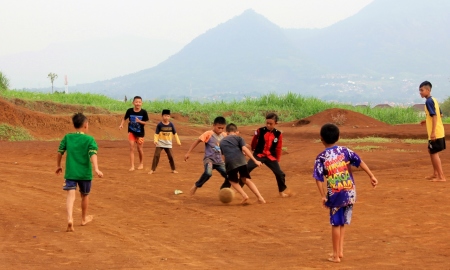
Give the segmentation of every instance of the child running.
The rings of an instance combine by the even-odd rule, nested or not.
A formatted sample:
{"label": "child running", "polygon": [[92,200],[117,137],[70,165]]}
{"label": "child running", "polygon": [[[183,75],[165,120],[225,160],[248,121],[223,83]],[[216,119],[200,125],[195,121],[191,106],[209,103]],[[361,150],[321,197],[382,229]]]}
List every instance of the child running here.
{"label": "child running", "polygon": [[92,179],[92,164],[96,173],[99,177],[103,177],[103,173],[98,169],[97,155],[98,147],[94,138],[84,133],[88,131],[88,119],[81,113],[77,113],[71,118],[76,132],[66,134],[60,143],[57,155],[57,164],[56,175],[62,174],[61,160],[64,153],[67,152],[66,159],[65,183],[63,190],[67,190],[67,197],[66,204],[68,225],[66,231],[69,232],[74,232],[73,217],[73,207],[76,195],[75,192],[78,185],[82,201],[81,200],[82,216],[81,225],[83,226],[93,220],[93,215],[87,215],[89,200],[88,196],[90,192]]}
{"label": "child running", "polygon": [[134,162],[134,151],[136,143],[138,151],[140,163],[137,169],[139,170],[144,168],[143,161],[143,150],[145,131],[144,127],[149,118],[146,110],[142,109],[142,98],[139,96],[135,96],[133,99],[134,108],[130,108],[126,111],[125,115],[120,124],[119,129],[123,129],[124,120],[129,119],[128,128],[128,138],[130,149],[130,159],[131,167],[128,171],[135,171]]}
{"label": "child running", "polygon": [[[332,241],[333,251],[330,255],[329,261],[334,262],[340,262],[343,257],[343,246],[345,230],[345,225],[351,223],[353,205],[356,201],[356,194],[355,183],[350,166],[360,167],[367,173],[374,188],[378,185],[378,181],[365,163],[360,158],[358,155],[348,148],[336,145],[340,135],[338,127],[333,124],[326,124],[321,127],[320,134],[321,140],[326,149],[317,156],[314,167],[313,175],[320,193],[322,206],[330,209],[330,221],[332,228]],[[323,184],[325,179],[326,185]]]}
{"label": "child running", "polygon": [[162,121],[158,123],[154,137],[154,143],[156,146],[153,159],[152,166],[151,171],[150,169],[149,175],[154,173],[159,162],[160,156],[161,151],[164,150],[168,157],[172,173],[178,173],[175,168],[175,166],[172,149],[172,137],[175,137],[177,144],[181,146],[180,140],[173,124],[170,120],[170,110],[164,109],[162,112]]}
{"label": "child running", "polygon": [[430,155],[431,161],[433,168],[433,174],[425,178],[431,181],[438,182],[442,182],[446,181],[443,171],[440,157],[438,153],[446,149],[445,138],[445,133],[444,126],[442,122],[442,117],[440,108],[437,100],[431,96],[432,83],[425,81],[419,85],[419,90],[421,97],[426,99],[425,106],[426,120],[421,121],[421,125],[427,124],[426,125],[428,136],[428,151]]}
{"label": "child running", "polygon": [[226,135],[224,131],[226,123],[226,119],[221,116],[214,118],[213,129],[205,132],[192,144],[185,156],[184,160],[187,161],[189,158],[190,152],[201,142],[205,143],[205,152],[203,161],[204,167],[204,171],[200,178],[193,186],[190,190],[190,194],[194,195],[197,189],[202,187],[210,178],[212,175],[212,170],[215,169],[222,175],[228,184],[227,175],[220,148],[220,142]]}
{"label": "child running", "polygon": [[244,153],[258,166],[262,166],[261,162],[255,159],[251,152],[246,146],[244,139],[237,135],[238,130],[236,124],[231,123],[226,126],[227,136],[220,141],[220,148],[225,159],[225,165],[228,176],[228,179],[233,187],[242,195],[243,199],[240,204],[245,204],[249,198],[248,196],[239,184],[239,180],[248,186],[253,193],[257,196],[259,203],[265,203],[264,199],[261,195],[255,184],[250,179],[250,175],[248,171],[246,158],[243,153]]}

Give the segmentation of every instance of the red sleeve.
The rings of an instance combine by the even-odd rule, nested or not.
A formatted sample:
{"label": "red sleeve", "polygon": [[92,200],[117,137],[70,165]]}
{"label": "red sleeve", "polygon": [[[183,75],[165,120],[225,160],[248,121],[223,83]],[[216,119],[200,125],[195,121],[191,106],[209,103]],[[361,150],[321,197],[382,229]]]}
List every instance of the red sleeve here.
{"label": "red sleeve", "polygon": [[259,134],[259,129],[256,129],[251,142],[251,149],[253,152],[256,148],[258,140]]}
{"label": "red sleeve", "polygon": [[279,163],[280,161],[282,149],[282,135],[281,133],[278,139],[278,143],[276,149],[276,158]]}

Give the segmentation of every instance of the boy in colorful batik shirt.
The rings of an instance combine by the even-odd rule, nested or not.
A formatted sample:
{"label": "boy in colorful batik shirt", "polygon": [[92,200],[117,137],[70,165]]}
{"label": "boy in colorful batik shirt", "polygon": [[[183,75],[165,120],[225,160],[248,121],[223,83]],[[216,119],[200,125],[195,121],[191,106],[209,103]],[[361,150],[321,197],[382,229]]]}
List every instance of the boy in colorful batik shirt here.
{"label": "boy in colorful batik shirt", "polygon": [[[367,166],[358,155],[348,148],[335,145],[339,138],[339,128],[333,124],[325,124],[320,131],[321,140],[326,149],[318,155],[315,161],[313,176],[316,181],[322,200],[322,206],[330,209],[330,222],[332,226],[332,236],[333,252],[329,260],[333,262],[339,262],[343,256],[343,243],[345,231],[345,224],[350,224],[352,215],[353,204],[356,202],[356,193],[355,184],[351,169],[351,165],[362,168],[367,173],[370,178],[371,184],[375,188],[378,183],[378,181]],[[326,180],[326,186],[323,184]]]}
{"label": "boy in colorful batik shirt", "polygon": [[164,109],[162,112],[162,121],[157,124],[155,133],[154,138],[154,143],[156,147],[155,150],[151,169],[149,175],[154,173],[159,162],[160,156],[161,151],[164,150],[168,157],[170,166],[171,166],[172,173],[178,173],[176,170],[173,156],[172,147],[172,138],[175,137],[177,144],[181,146],[180,140],[173,124],[170,120],[170,110]]}

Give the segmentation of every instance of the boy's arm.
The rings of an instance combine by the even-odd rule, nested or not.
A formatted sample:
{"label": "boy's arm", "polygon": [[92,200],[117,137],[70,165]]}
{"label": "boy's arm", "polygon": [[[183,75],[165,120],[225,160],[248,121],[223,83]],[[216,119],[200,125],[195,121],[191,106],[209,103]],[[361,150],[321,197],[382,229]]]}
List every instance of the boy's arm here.
{"label": "boy's arm", "polygon": [[93,155],[92,155],[90,159],[94,168],[94,170],[99,177],[103,177],[103,173],[99,170],[98,165],[97,155],[95,154]]}
{"label": "boy's arm", "polygon": [[246,155],[252,159],[255,163],[257,166],[261,166],[262,164],[261,162],[255,159],[255,158],[249,149],[245,146],[244,147],[243,145],[242,150],[244,153]]}
{"label": "boy's arm", "polygon": [[373,174],[369,168],[364,161],[361,160],[360,166],[366,173],[370,178],[373,188],[376,188],[378,181]]}
{"label": "boy's arm", "polygon": [[57,155],[56,159],[57,163],[56,175],[57,174],[58,176],[61,172],[62,173],[61,161],[62,159],[62,153],[58,152]]}
{"label": "boy's arm", "polygon": [[187,161],[189,157],[190,152],[201,142],[203,141],[198,138],[191,146],[188,151],[185,155],[184,161]]}
{"label": "boy's arm", "polygon": [[430,140],[435,141],[436,139],[436,131],[437,121],[437,117],[438,116],[434,115],[432,117],[432,127],[430,136]]}
{"label": "boy's arm", "polygon": [[321,194],[321,199],[322,207],[326,208],[325,204],[327,201],[327,199],[325,195],[326,193],[325,194],[324,182],[322,181],[320,181],[316,179],[316,184],[319,190],[320,196]]}
{"label": "boy's arm", "polygon": [[281,133],[278,139],[278,143],[276,149],[276,158],[278,162],[280,162],[282,149],[282,135]]}
{"label": "boy's arm", "polygon": [[258,140],[259,130],[260,129],[256,129],[251,142],[251,149],[253,152],[256,148]]}
{"label": "boy's arm", "polygon": [[179,137],[177,133],[176,134],[175,132],[174,137],[176,140],[177,144],[181,146],[181,143]]}
{"label": "boy's arm", "polygon": [[121,123],[120,124],[119,129],[122,129],[123,127],[123,126],[125,119],[122,119]]}

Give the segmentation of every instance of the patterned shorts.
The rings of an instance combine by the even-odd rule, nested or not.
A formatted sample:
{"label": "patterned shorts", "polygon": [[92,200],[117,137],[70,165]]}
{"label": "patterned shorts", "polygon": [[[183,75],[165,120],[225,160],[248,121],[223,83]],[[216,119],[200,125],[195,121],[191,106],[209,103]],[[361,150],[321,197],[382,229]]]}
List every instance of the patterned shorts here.
{"label": "patterned shorts", "polygon": [[340,207],[330,208],[330,224],[333,226],[342,226],[346,224],[350,224],[352,215],[353,204],[348,205],[343,207]]}

